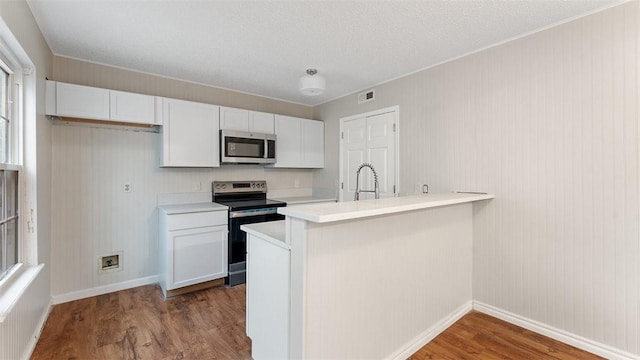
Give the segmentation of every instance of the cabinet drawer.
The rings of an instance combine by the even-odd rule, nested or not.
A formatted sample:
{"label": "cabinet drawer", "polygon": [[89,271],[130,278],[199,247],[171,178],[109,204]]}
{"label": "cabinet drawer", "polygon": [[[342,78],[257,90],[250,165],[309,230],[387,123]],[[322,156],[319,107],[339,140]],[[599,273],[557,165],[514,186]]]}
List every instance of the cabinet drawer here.
{"label": "cabinet drawer", "polygon": [[208,226],[227,225],[227,221],[228,211],[212,211],[208,212],[200,212],[179,214],[167,215],[167,230],[178,230],[182,229],[204,227]]}

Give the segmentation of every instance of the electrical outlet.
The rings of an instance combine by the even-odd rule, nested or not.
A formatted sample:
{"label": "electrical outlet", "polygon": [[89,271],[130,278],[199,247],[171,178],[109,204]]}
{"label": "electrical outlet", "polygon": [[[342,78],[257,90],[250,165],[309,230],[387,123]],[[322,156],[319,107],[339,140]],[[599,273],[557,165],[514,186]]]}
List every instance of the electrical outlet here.
{"label": "electrical outlet", "polygon": [[429,189],[428,184],[423,184],[422,187],[422,193],[425,194],[429,192]]}
{"label": "electrical outlet", "polygon": [[123,187],[123,191],[126,193],[130,193],[132,190],[132,185],[129,183],[125,183]]}

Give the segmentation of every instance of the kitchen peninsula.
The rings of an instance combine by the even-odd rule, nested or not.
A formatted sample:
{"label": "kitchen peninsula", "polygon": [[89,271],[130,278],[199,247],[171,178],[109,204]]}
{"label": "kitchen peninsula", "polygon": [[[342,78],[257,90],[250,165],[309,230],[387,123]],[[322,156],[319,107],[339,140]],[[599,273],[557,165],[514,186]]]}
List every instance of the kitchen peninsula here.
{"label": "kitchen peninsula", "polygon": [[493,194],[443,193],[354,202],[326,203],[278,209],[287,219],[283,221],[242,226],[248,235],[247,333],[252,339],[252,357],[257,360],[272,358],[302,359],[375,358],[395,359],[406,358],[471,309],[473,217],[483,212]]}

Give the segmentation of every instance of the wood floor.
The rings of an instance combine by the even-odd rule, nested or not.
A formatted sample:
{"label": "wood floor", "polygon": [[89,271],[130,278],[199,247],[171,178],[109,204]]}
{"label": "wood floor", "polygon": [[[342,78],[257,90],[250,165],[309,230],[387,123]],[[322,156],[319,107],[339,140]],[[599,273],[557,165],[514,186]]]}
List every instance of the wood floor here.
{"label": "wood floor", "polygon": [[[53,308],[31,359],[159,359],[250,359],[250,341],[245,334],[245,286],[230,288],[219,287],[183,295],[164,301],[159,287],[150,285],[58,305]],[[483,314],[474,312],[466,315],[443,333],[412,356],[412,360],[439,359],[602,359],[593,355]]]}
{"label": "wood floor", "polygon": [[478,312],[471,312],[458,321],[437,337],[410,357],[411,360],[438,359],[462,360],[467,359],[556,359],[579,359],[589,360],[602,358],[576,348],[495,318]]}

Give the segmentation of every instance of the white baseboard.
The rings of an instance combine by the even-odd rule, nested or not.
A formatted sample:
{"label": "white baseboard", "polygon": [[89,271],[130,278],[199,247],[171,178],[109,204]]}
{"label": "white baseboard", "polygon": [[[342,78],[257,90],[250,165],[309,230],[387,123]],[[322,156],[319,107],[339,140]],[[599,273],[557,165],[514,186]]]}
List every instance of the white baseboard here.
{"label": "white baseboard", "polygon": [[22,355],[21,359],[27,360],[30,359],[33,352],[41,335],[53,305],[50,300],[45,310],[42,314],[39,320],[38,325],[34,331],[34,332]]}
{"label": "white baseboard", "polygon": [[640,360],[640,356],[629,353],[612,347],[568,332],[503,310],[474,300],[472,309],[478,311],[521,327],[559,341],[603,357],[612,360]]}
{"label": "white baseboard", "polygon": [[145,285],[153,284],[159,281],[159,275],[154,275],[148,277],[140,278],[117,283],[86,289],[63,294],[52,296],[52,304],[58,304],[90,297],[123,290]]}
{"label": "white baseboard", "polygon": [[397,353],[389,358],[396,360],[401,360],[409,358],[413,354],[435,338],[436,337],[472,310],[472,302],[469,301],[433,325],[410,342],[402,349]]}

